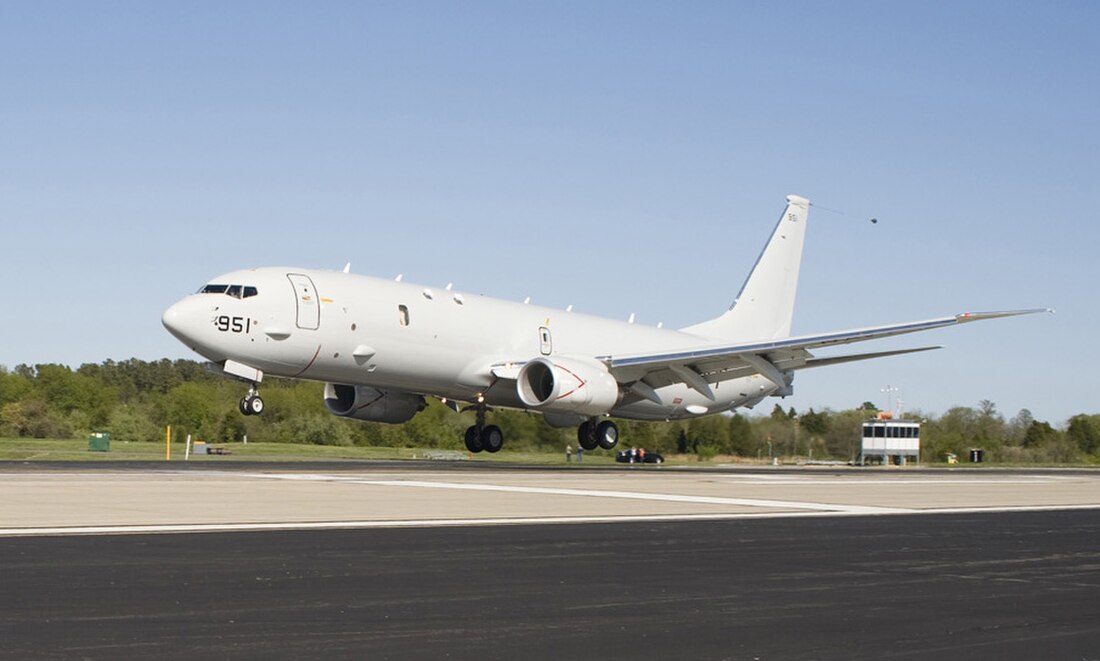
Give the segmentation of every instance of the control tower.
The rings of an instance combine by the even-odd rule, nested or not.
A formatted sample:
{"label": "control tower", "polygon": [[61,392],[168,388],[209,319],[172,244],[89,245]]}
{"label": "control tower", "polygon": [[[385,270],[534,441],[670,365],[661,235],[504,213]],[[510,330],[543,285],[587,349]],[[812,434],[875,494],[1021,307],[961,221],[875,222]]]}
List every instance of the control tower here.
{"label": "control tower", "polygon": [[891,412],[882,412],[875,418],[862,423],[862,439],[859,465],[875,464],[886,465],[905,465],[909,462],[919,463],[920,449],[920,422],[911,420],[893,420]]}

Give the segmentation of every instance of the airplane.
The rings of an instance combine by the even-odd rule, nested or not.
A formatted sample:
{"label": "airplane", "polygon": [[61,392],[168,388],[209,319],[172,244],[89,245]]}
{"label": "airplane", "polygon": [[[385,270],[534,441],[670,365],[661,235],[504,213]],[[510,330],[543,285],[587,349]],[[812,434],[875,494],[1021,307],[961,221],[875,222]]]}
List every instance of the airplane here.
{"label": "airplane", "polygon": [[497,407],[538,412],[554,427],[577,427],[579,445],[587,450],[615,448],[619,434],[612,417],[653,421],[691,418],[753,407],[767,397],[793,395],[793,376],[797,370],[939,349],[931,346],[821,357],[812,350],[984,320],[1050,311],[1041,309],[956,314],[935,319],[792,337],[790,331],[810,202],[793,194],[732,306],[715,318],[676,331],[562,310],[433,287],[349,273],[350,265],[342,271],[271,267],[237,271],[216,277],[163,312],[163,326],[190,349],[212,361],[212,369],[250,384],[238,407],[244,415],[259,415],[265,407],[258,389],[265,375],[322,382],[326,408],[336,416],[393,424],[404,423],[426,407],[426,397],[436,397],[457,411],[460,402],[475,410],[475,423],[465,431],[464,442],[469,452],[499,452],[505,440],[500,427],[486,423],[486,414]]}

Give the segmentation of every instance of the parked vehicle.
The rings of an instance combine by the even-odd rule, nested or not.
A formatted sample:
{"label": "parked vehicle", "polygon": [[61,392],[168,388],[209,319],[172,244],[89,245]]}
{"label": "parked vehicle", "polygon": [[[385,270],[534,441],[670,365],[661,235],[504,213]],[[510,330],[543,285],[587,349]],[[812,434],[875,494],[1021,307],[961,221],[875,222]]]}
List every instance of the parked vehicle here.
{"label": "parked vehicle", "polygon": [[616,454],[615,461],[619,463],[633,463],[662,464],[664,461],[664,456],[656,452],[643,450],[645,448],[629,448],[631,449],[621,450]]}

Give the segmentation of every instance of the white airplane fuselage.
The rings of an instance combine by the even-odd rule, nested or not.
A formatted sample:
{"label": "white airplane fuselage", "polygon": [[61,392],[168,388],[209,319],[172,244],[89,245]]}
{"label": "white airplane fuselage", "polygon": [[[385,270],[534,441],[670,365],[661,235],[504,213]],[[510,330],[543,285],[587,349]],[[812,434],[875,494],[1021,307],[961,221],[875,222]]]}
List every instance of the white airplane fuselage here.
{"label": "white airplane fuselage", "polygon": [[[333,383],[359,385],[464,401],[483,399],[490,406],[525,408],[511,379],[496,377],[491,366],[500,374],[514,373],[523,362],[516,357],[571,356],[586,358],[647,351],[678,351],[706,344],[709,339],[680,331],[646,326],[579,313],[337,271],[266,267],[234,272],[214,278],[211,283],[255,288],[256,294],[245,299],[219,293],[197,293],[182,299],[163,314],[164,325],[191,349],[217,364],[229,360],[261,370],[264,374]],[[663,405],[644,399],[608,411],[618,417],[647,420],[672,419],[728,410],[740,403],[766,396],[777,388],[759,374],[714,384],[714,401],[680,383],[657,389]]]}

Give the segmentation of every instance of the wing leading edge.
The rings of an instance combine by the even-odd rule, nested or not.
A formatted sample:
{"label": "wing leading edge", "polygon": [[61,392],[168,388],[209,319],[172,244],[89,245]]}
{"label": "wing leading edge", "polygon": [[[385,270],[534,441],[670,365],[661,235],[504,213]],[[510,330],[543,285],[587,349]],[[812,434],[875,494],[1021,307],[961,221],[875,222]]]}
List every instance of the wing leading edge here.
{"label": "wing leading edge", "polygon": [[674,352],[598,357],[607,364],[617,382],[627,385],[639,382],[651,388],[658,388],[676,383],[683,383],[714,400],[708,384],[759,373],[777,385],[780,390],[777,394],[790,394],[791,372],[798,369],[876,358],[939,348],[927,347],[822,358],[815,358],[808,350],[818,348],[884,338],[978,321],[1053,311],[1045,308],[960,314],[935,319],[740,344],[712,344]]}

